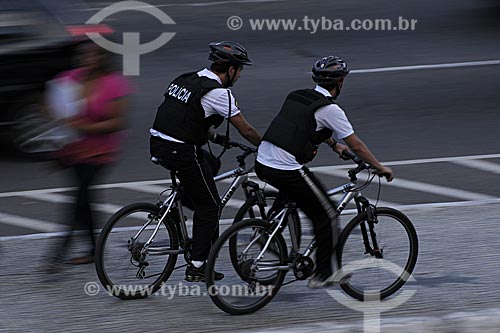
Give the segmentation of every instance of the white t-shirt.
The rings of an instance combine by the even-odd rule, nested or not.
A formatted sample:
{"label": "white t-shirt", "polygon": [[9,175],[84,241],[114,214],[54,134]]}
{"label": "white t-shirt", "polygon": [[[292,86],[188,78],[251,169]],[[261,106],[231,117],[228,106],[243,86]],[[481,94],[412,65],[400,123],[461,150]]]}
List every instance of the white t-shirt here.
{"label": "white t-shirt", "polygon": [[[315,113],[315,117],[317,125],[316,130],[318,131],[324,128],[331,129],[336,140],[341,140],[353,134],[354,130],[345,113],[337,104],[329,104],[318,109]],[[257,158],[258,162],[269,167],[281,170],[295,170],[299,169],[303,166],[297,162],[295,156],[273,144],[267,141],[262,141],[259,146]],[[331,94],[325,89],[316,85],[315,90],[327,97],[331,97]]]}
{"label": "white t-shirt", "polygon": [[[228,91],[231,99],[231,117],[241,112],[237,102],[230,89],[226,88],[216,88],[211,90],[202,97],[200,102],[205,112],[205,118],[215,114],[218,114],[222,116],[226,119],[228,118],[229,110],[229,102]],[[222,84],[220,78],[214,73],[206,68],[196,73],[200,77],[205,77],[213,79]],[[150,134],[161,138],[165,140],[183,143],[184,142],[162,133],[151,128],[150,130]]]}

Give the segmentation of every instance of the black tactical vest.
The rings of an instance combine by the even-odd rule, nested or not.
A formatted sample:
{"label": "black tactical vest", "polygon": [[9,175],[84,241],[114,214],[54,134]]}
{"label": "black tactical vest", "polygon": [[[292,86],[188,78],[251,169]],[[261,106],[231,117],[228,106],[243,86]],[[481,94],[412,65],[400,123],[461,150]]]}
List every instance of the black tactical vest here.
{"label": "black tactical vest", "polygon": [[292,91],[287,97],[279,113],[273,120],[264,135],[263,140],[270,142],[293,155],[294,155],[298,163],[303,164],[311,161],[316,155],[319,144],[333,135],[332,130],[325,128],[319,131],[316,131],[317,124],[314,115],[319,108],[330,104],[334,104],[334,102],[315,90],[309,89]]}
{"label": "black tactical vest", "polygon": [[168,87],[164,95],[165,99],[158,109],[154,123],[152,128],[158,131],[181,141],[199,146],[204,145],[207,141],[208,130],[211,126],[218,127],[225,119],[219,115],[215,115],[205,118],[205,113],[201,103],[201,98],[208,92],[213,89],[222,87],[217,81],[206,77],[199,77],[196,72],[184,74],[176,78]]}

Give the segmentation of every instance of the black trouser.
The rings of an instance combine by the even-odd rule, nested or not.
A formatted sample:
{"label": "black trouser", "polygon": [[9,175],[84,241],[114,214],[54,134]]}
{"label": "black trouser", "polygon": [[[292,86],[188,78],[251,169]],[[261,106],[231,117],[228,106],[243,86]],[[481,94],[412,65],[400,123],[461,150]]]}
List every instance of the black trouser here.
{"label": "black trouser", "polygon": [[212,243],[218,236],[218,224],[220,215],[221,205],[220,197],[213,176],[212,169],[209,164],[205,155],[200,148],[190,144],[172,142],[160,139],[161,138],[151,137],[150,146],[151,155],[162,160],[169,170],[175,170],[184,190],[184,195],[188,197],[192,203],[194,209],[193,222],[193,235],[192,260],[199,261],[203,261],[207,259]]}
{"label": "black trouser", "polygon": [[77,188],[76,199],[73,204],[71,213],[68,220],[71,221],[71,229],[64,238],[54,253],[54,259],[62,260],[64,258],[69,247],[74,233],[74,231],[83,229],[87,231],[87,234],[90,241],[91,247],[88,254],[93,257],[95,250],[95,236],[94,238],[95,225],[90,205],[92,200],[89,188],[96,180],[99,174],[101,173],[104,166],[95,164],[77,164],[70,167],[70,171],[77,182]]}
{"label": "black trouser", "polygon": [[333,204],[329,199],[322,185],[316,177],[305,167],[298,170],[282,170],[271,168],[256,162],[255,165],[255,170],[258,177],[279,190],[281,195],[285,196],[297,204],[297,205],[306,215],[312,222],[317,245],[316,258],[316,271],[328,275],[332,273],[331,261],[332,253],[338,237],[337,222],[337,216]]}

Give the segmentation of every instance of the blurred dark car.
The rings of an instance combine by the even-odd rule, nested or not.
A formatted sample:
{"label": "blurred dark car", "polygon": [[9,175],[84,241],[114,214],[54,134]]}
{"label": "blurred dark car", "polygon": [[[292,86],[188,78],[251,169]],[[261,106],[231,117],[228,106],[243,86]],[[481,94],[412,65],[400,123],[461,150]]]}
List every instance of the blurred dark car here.
{"label": "blurred dark car", "polygon": [[74,67],[75,63],[73,55],[77,44],[82,40],[86,32],[110,33],[112,29],[105,25],[84,25],[91,12],[87,11],[84,3],[80,1],[66,0],[0,0],[0,141],[24,153],[45,153],[57,149],[60,134],[42,110],[45,82],[60,72]]}

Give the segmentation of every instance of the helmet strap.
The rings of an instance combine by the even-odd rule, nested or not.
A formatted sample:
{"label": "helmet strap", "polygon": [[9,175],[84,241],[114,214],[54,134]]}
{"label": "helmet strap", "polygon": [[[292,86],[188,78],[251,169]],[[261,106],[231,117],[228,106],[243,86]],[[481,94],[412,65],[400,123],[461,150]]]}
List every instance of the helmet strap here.
{"label": "helmet strap", "polygon": [[235,71],[235,72],[231,78],[231,76],[229,70],[229,68],[232,66],[233,67],[237,67],[232,65],[228,67],[227,72],[226,70],[227,78],[225,87],[228,88],[233,86],[235,78],[236,78],[237,70],[237,69]]}
{"label": "helmet strap", "polygon": [[333,96],[331,97],[335,100],[340,94],[341,90],[341,85],[340,87],[339,82],[336,82],[335,85],[335,92],[336,90],[335,96]]}

